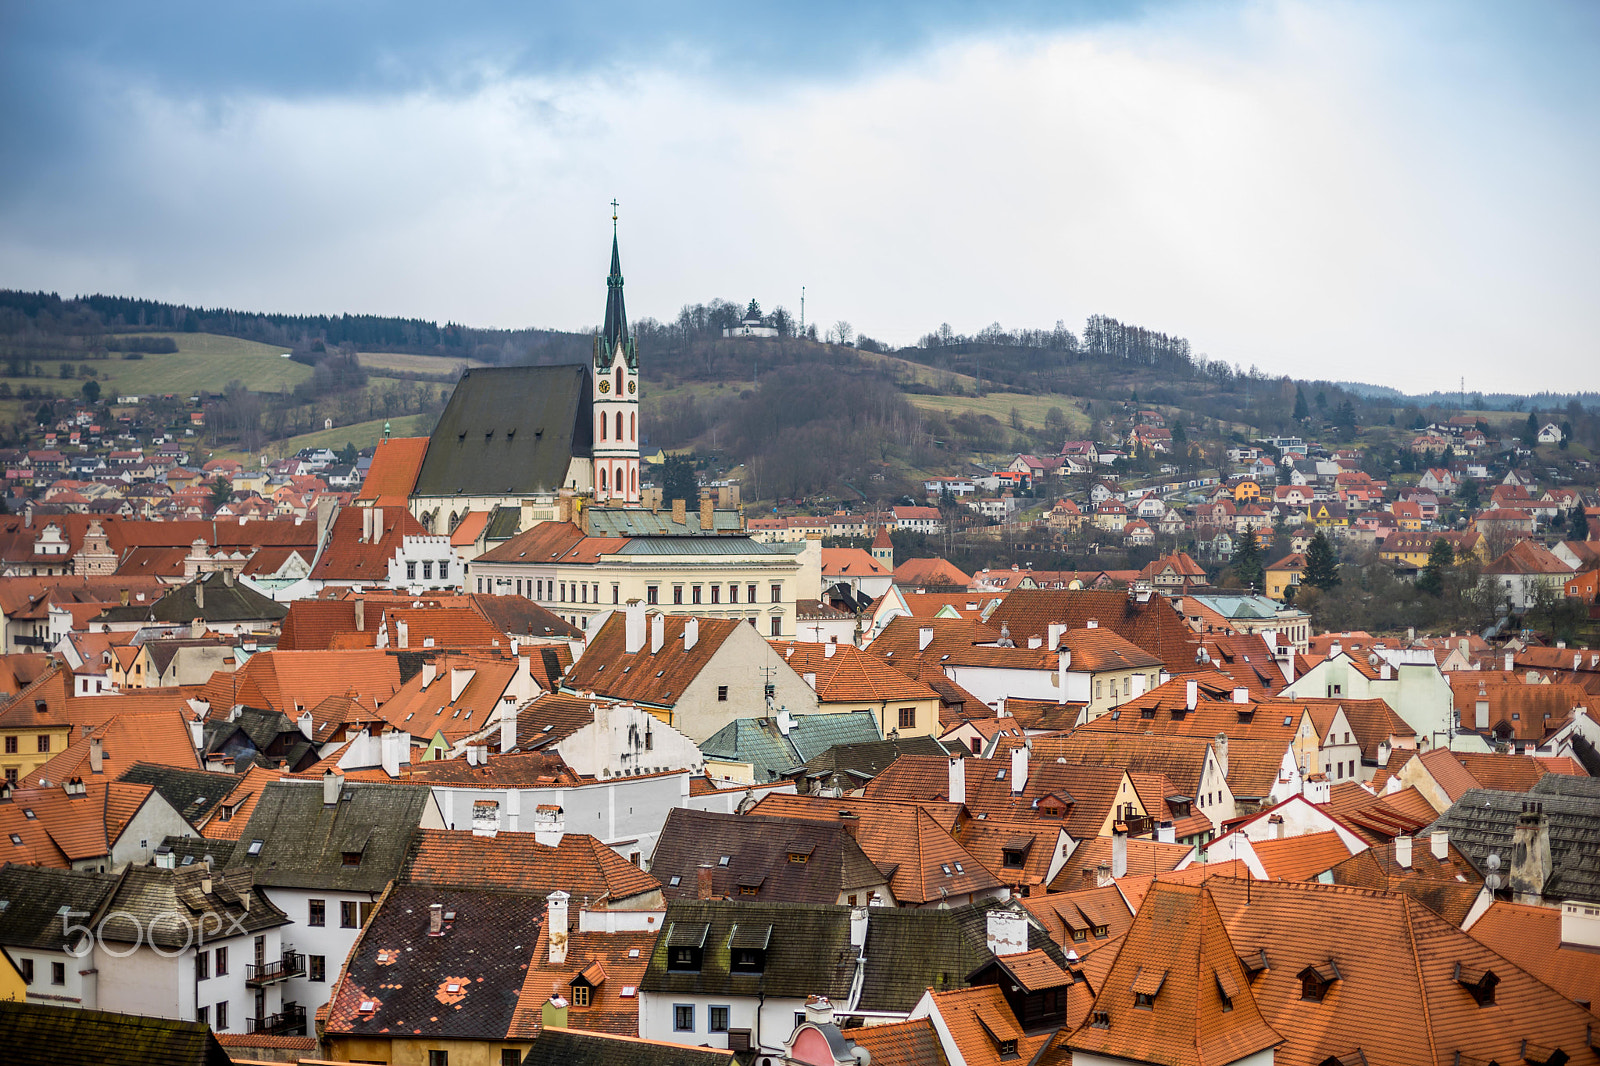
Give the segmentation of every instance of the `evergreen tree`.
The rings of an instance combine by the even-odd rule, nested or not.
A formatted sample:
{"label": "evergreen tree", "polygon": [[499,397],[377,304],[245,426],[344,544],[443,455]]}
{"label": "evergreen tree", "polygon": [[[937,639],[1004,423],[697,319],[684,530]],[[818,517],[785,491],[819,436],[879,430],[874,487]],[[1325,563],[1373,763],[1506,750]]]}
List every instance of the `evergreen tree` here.
{"label": "evergreen tree", "polygon": [[1293,417],[1297,421],[1305,421],[1309,416],[1309,408],[1302,389],[1297,385]]}
{"label": "evergreen tree", "polygon": [[1523,445],[1531,450],[1536,448],[1539,426],[1535,413],[1530,411],[1524,427],[1523,438]]}
{"label": "evergreen tree", "polygon": [[687,506],[692,508],[698,505],[699,489],[693,462],[689,456],[681,455],[669,455],[664,458],[662,475],[663,483],[663,504],[669,504],[678,499],[684,500]]}
{"label": "evergreen tree", "polygon": [[1337,555],[1331,542],[1324,531],[1318,530],[1309,543],[1306,554],[1306,564],[1301,583],[1323,590],[1329,589],[1340,584]]}
{"label": "evergreen tree", "polygon": [[1254,527],[1247,529],[1239,538],[1231,559],[1231,566],[1242,585],[1260,591],[1264,586],[1264,568]]}
{"label": "evergreen tree", "polygon": [[1441,537],[1435,541],[1430,551],[1428,562],[1417,580],[1416,585],[1419,590],[1434,596],[1439,596],[1443,594],[1446,571],[1454,564],[1454,553],[1448,541]]}
{"label": "evergreen tree", "polygon": [[1347,435],[1353,435],[1357,427],[1357,419],[1353,403],[1347,398],[1339,407],[1336,418],[1336,423],[1340,430]]}

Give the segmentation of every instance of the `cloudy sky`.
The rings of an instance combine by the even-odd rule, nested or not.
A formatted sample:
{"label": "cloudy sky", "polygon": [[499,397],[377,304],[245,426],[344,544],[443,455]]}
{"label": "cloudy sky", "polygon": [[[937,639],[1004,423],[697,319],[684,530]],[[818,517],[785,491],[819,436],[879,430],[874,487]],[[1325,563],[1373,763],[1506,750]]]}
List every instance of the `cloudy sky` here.
{"label": "cloudy sky", "polygon": [[258,311],[395,313],[485,326],[583,328],[601,317],[612,197],[618,199],[631,313],[664,317],[712,296],[784,305],[826,326],[841,318],[882,341],[909,343],[936,327],[1045,326],[1100,313],[1190,337],[1197,351],[1249,367],[1426,390],[1467,380],[1468,390],[1600,388],[1600,5],[1342,2],[745,4],[307,3],[0,3],[0,287],[125,294]]}

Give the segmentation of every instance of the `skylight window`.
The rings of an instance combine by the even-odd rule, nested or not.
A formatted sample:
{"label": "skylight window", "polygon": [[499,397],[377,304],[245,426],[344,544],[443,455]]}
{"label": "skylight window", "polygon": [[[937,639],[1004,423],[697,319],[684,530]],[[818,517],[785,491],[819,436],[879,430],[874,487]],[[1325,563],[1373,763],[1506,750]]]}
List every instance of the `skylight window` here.
{"label": "skylight window", "polygon": [[[628,952],[628,958],[638,958],[640,955],[640,950],[637,948],[630,948]],[[3,905],[0,906],[0,910],[3,910]],[[4,903],[0,901],[0,905]]]}
{"label": "skylight window", "polygon": [[11,842],[15,845],[18,846],[22,845],[23,841],[22,837],[19,835],[14,833],[10,835]]}
{"label": "skylight window", "polygon": [[681,877],[678,875],[673,875],[669,880],[669,887],[678,887],[681,883]]}
{"label": "skylight window", "polygon": [[719,866],[726,867],[729,865],[730,857],[725,855],[720,857],[719,862]]}
{"label": "skylight window", "polygon": [[25,819],[32,820],[36,818],[35,812],[31,809],[24,809]]}
{"label": "skylight window", "polygon": [[262,849],[264,842],[262,839],[253,839],[248,847],[247,852],[248,856],[258,856]]}
{"label": "skylight window", "polygon": [[949,864],[941,864],[941,870],[945,876],[951,876],[952,872]]}

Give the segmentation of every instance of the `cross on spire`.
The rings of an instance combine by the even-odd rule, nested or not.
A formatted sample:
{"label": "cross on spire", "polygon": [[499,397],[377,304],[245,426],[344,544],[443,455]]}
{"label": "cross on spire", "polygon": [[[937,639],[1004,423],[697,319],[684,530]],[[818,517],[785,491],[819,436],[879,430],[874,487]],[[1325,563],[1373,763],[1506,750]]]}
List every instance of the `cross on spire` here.
{"label": "cross on spire", "polygon": [[618,216],[617,213],[618,205],[618,200],[614,199],[610,202],[613,209],[613,214],[614,234],[616,229]]}

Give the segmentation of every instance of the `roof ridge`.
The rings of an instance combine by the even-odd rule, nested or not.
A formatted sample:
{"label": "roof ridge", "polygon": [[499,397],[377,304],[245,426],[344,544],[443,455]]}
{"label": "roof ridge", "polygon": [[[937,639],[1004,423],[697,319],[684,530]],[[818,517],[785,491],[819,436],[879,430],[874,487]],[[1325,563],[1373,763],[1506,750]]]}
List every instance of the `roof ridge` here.
{"label": "roof ridge", "polygon": [[1412,898],[1407,894],[1401,893],[1399,901],[1406,924],[1406,931],[1417,980],[1423,1015],[1423,1028],[1427,1035],[1430,1059],[1437,1062],[1438,1055],[1432,1023],[1427,982],[1424,977],[1416,944],[1416,937],[1412,922],[1411,911]]}

